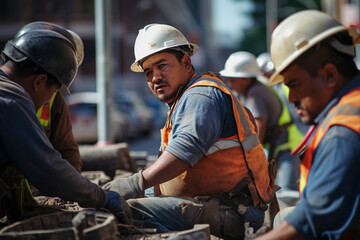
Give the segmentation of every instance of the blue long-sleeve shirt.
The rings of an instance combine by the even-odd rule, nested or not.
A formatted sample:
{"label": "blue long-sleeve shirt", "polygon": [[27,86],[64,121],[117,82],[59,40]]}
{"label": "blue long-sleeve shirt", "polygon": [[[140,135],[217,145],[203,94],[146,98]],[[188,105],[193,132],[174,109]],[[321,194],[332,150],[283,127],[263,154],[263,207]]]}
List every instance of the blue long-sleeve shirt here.
{"label": "blue long-sleeve shirt", "polygon": [[67,161],[62,158],[59,152],[54,149],[46,136],[45,132],[38,119],[35,110],[34,104],[29,94],[18,84],[10,80],[4,72],[0,71],[0,124],[1,128],[0,135],[0,164],[9,163],[13,164],[28,180],[32,184],[43,193],[49,196],[55,196],[63,198],[64,200],[77,201],[81,206],[88,207],[101,207],[105,206],[106,196],[103,190],[78,173]]}
{"label": "blue long-sleeve shirt", "polygon": [[[307,239],[338,239],[341,235],[349,226],[359,209],[360,193],[360,135],[346,127],[342,126],[332,126],[326,133],[314,153],[311,168],[308,177],[307,184],[302,194],[300,203],[295,207],[293,212],[284,219],[293,226]],[[347,84],[332,100],[315,120],[317,125],[323,120],[333,106],[336,105],[340,98],[353,89],[360,86],[360,77],[359,75]]]}

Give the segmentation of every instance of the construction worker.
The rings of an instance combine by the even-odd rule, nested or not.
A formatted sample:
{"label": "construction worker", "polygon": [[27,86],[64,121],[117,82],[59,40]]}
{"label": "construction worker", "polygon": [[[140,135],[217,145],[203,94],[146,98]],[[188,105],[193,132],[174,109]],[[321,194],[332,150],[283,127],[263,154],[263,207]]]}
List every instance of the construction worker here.
{"label": "construction worker", "polygon": [[[360,183],[358,179],[360,172],[360,75],[354,60],[355,52],[354,45],[359,38],[359,33],[354,29],[346,27],[330,16],[317,10],[304,10],[290,16],[281,22],[272,34],[271,47],[271,57],[274,63],[276,71],[269,80],[269,84],[277,84],[283,82],[289,87],[289,101],[294,104],[302,121],[311,126],[304,139],[305,148],[301,150],[300,182],[299,189],[301,194],[300,201],[292,210],[285,208],[276,216],[277,227],[257,239],[358,239],[360,231],[359,216]],[[284,217],[285,211],[289,214]]]}
{"label": "construction worker", "polygon": [[[135,72],[144,72],[150,89],[158,99],[167,104],[170,109],[167,121],[161,132],[161,155],[151,166],[127,178],[121,178],[106,184],[104,188],[119,192],[133,209],[134,221],[142,227],[152,227],[161,232],[175,231],[187,229],[198,223],[209,223],[211,234],[227,238],[240,239],[244,238],[244,222],[248,222],[255,230],[262,226],[267,203],[271,202],[275,190],[274,175],[269,173],[269,165],[255,130],[255,126],[245,109],[216,73],[196,74],[191,62],[191,56],[196,53],[198,46],[189,42],[179,30],[171,26],[163,24],[150,24],[140,30],[135,42],[135,60],[130,69]],[[155,185],[155,197],[139,198],[144,195],[144,190]],[[270,173],[274,173],[274,166],[272,165]]]}
{"label": "construction worker", "polygon": [[240,51],[231,54],[227,60],[224,69],[219,73],[227,79],[229,87],[234,90],[240,100],[253,114],[258,128],[260,141],[268,151],[268,160],[275,159],[277,164],[277,174],[275,183],[282,188],[276,193],[280,204],[285,206],[294,205],[298,200],[299,196],[297,184],[299,177],[299,159],[295,156],[290,156],[291,148],[291,144],[289,136],[289,128],[296,127],[292,122],[286,107],[277,95],[275,91],[261,83],[258,79],[265,79],[256,61],[256,57],[252,54],[244,51]]}
{"label": "construction worker", "polygon": [[[291,159],[294,161],[289,161],[288,164],[295,164],[295,168],[292,169],[297,172],[293,175],[299,177],[299,160],[297,156],[292,153],[300,143],[308,129],[308,125],[304,124],[297,113],[294,105],[288,101],[288,97],[289,91],[288,87],[283,83],[278,84],[269,86],[267,81],[267,86],[275,92],[280,100],[282,104],[283,111],[282,116],[286,122],[290,122],[294,124],[287,124],[288,140],[288,147],[291,151]],[[268,52],[264,52],[257,57],[256,61],[261,71],[268,80],[275,71],[274,65]],[[295,204],[298,200],[298,196],[292,194],[299,194],[294,191],[289,195],[284,192],[280,191],[277,193],[280,200],[280,204],[283,206],[290,206]],[[280,171],[278,178],[282,174]],[[295,181],[298,182],[298,179]]]}
{"label": "construction worker", "polygon": [[111,191],[105,191],[82,176],[55,150],[46,136],[45,132],[37,117],[36,112],[39,108],[49,101],[55,92],[62,89],[69,94],[69,87],[74,79],[78,69],[76,48],[70,38],[50,29],[29,29],[17,33],[13,39],[7,42],[2,52],[5,62],[0,68],[0,124],[2,129],[0,133],[0,203],[2,216],[6,215],[8,223],[23,219],[42,209],[38,207],[30,192],[29,183],[48,196],[56,196],[68,201],[78,202],[81,207],[105,208],[113,212],[122,222],[129,223],[130,219],[127,213],[128,206],[118,193]]}
{"label": "construction worker", "polygon": [[[44,128],[47,136],[55,149],[59,151],[63,159],[66,159],[80,174],[82,166],[82,163],[77,142],[74,138],[72,130],[72,125],[68,107],[64,97],[61,93],[55,92],[49,102],[46,103],[36,112],[41,124]],[[84,49],[82,40],[76,33],[70,30],[64,31],[64,28],[55,24],[47,22],[33,22],[22,27],[21,31],[26,31],[32,29],[50,29],[59,33],[67,37],[71,34],[69,38],[73,43],[76,48],[77,63],[79,68],[83,60],[84,56]]]}

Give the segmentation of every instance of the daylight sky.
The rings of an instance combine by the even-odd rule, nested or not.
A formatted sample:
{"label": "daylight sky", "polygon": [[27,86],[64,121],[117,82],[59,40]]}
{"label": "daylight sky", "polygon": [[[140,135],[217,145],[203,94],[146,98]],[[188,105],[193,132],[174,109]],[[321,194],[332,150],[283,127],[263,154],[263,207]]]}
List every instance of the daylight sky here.
{"label": "daylight sky", "polygon": [[244,12],[248,11],[252,6],[250,2],[246,0],[237,1],[235,0],[212,0],[213,27],[216,34],[216,41],[221,45],[233,46],[239,39],[243,35],[243,30],[247,25],[251,24],[251,20],[248,19],[244,14]]}

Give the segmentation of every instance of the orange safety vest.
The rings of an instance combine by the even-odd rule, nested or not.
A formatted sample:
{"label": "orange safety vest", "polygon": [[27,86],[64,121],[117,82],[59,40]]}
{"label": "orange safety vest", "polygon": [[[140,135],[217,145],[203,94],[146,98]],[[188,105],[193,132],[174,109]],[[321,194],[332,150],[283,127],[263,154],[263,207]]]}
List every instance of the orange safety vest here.
{"label": "orange safety vest", "polygon": [[[251,122],[247,112],[237,98],[233,96],[231,92],[220,79],[210,74],[204,74],[189,87],[184,91],[197,86],[208,86],[215,87],[227,94],[231,96],[233,109],[237,127],[238,134],[231,137],[218,139],[217,141],[193,167],[181,174],[175,178],[160,185],[161,194],[170,196],[191,197],[209,195],[219,195],[223,190],[230,191],[241,181],[245,178],[251,180],[248,186],[255,207],[262,201],[269,203],[274,195],[274,190],[271,184],[267,159],[255,130],[255,126]],[[166,124],[162,130],[161,128],[162,152],[166,149],[171,133],[172,126],[171,117],[180,97],[172,105]]]}
{"label": "orange safety vest", "polygon": [[306,185],[310,169],[312,164],[313,154],[325,134],[330,127],[334,125],[341,125],[353,130],[360,134],[360,88],[357,88],[349,93],[342,97],[337,105],[332,108],[316,131],[307,149],[301,162],[300,169],[300,182],[299,186],[300,196],[303,191]]}

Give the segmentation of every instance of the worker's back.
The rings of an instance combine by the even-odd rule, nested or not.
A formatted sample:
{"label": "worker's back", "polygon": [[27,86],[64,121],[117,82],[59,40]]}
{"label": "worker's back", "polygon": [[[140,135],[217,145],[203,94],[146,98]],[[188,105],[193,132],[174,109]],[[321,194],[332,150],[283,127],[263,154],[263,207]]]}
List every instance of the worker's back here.
{"label": "worker's back", "polygon": [[[286,128],[280,128],[278,122],[281,115],[282,109],[282,105],[279,99],[275,93],[266,86],[261,83],[255,80],[244,96],[242,96],[241,102],[251,111],[255,119],[260,118],[266,119],[266,130],[265,137],[262,144],[266,147],[267,143],[271,143],[277,146],[287,141],[287,133]],[[269,156],[270,159],[273,156]]]}

